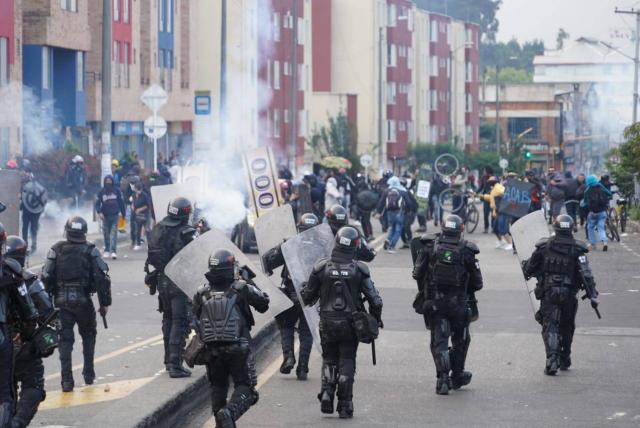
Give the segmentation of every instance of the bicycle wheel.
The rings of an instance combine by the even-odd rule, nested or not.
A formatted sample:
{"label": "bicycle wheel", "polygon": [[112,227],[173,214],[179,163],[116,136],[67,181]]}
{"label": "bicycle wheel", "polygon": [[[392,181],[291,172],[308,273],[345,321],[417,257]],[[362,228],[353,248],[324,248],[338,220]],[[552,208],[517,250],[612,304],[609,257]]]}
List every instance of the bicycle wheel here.
{"label": "bicycle wheel", "polygon": [[615,241],[619,242],[620,241],[620,237],[616,227],[608,218],[605,223],[605,231],[607,236],[611,241]]}
{"label": "bicycle wheel", "polygon": [[451,154],[446,153],[437,157],[434,163],[435,172],[444,177],[448,177],[455,174],[459,167],[459,162],[457,158]]}
{"label": "bicycle wheel", "polygon": [[470,202],[468,208],[467,212],[465,225],[466,227],[466,231],[471,234],[475,231],[479,223],[480,214],[477,208],[473,202]]}
{"label": "bicycle wheel", "polygon": [[440,207],[446,212],[458,212],[463,205],[464,201],[464,195],[459,190],[455,189],[445,189],[440,195],[439,199]]}

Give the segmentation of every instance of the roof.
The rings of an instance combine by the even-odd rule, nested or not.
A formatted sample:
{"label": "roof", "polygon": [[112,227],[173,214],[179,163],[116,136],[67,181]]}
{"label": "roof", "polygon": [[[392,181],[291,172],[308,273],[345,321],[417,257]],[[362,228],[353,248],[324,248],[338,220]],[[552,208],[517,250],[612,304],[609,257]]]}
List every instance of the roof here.
{"label": "roof", "polygon": [[[534,65],[559,65],[582,64],[627,64],[633,62],[631,58],[634,55],[632,46],[614,47],[594,38],[581,37],[562,50],[551,50],[545,51],[544,55],[539,55],[534,58]],[[623,53],[629,56],[623,55]]]}

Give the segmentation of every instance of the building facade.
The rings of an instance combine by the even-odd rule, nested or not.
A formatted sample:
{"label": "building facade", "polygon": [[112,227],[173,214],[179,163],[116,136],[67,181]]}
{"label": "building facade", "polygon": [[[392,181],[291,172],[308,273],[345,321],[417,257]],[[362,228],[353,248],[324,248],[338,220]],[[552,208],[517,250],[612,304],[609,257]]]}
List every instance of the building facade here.
{"label": "building facade", "polygon": [[22,152],[22,54],[21,50],[22,32],[22,0],[0,0],[0,167],[4,166],[7,161],[14,155]]}

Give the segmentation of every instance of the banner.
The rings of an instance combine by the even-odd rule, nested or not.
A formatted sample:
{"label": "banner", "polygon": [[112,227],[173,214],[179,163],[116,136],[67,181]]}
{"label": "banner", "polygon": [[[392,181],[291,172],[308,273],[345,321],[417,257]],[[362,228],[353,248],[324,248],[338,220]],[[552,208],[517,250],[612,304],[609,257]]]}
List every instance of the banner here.
{"label": "banner", "polygon": [[245,169],[247,175],[250,206],[257,218],[273,209],[283,205],[283,200],[280,191],[277,171],[272,152],[270,148],[262,147],[253,150],[244,152],[242,156]]}
{"label": "banner", "polygon": [[505,192],[498,211],[502,214],[516,218],[521,218],[528,214],[531,203],[531,193],[535,185],[531,183],[524,182],[513,179],[509,179],[505,187]]}

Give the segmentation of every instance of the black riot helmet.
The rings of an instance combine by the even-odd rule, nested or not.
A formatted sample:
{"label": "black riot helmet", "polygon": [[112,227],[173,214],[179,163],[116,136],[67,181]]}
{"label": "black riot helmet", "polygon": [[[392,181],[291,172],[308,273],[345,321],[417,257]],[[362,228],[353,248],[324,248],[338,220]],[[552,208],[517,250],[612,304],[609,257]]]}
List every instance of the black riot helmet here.
{"label": "black riot helmet", "polygon": [[23,239],[18,236],[11,235],[6,238],[6,251],[5,256],[13,259],[17,261],[24,267],[26,259],[27,251],[27,243]]}
{"label": "black riot helmet", "polygon": [[338,230],[335,237],[335,245],[331,255],[332,260],[344,263],[348,263],[354,260],[356,256],[356,252],[360,245],[360,233],[354,228],[346,225]]}
{"label": "black riot helmet", "polygon": [[311,213],[304,213],[300,218],[298,225],[298,232],[302,232],[316,226],[320,223],[318,218],[315,214]]}
{"label": "black riot helmet", "polygon": [[192,206],[190,200],[183,197],[179,197],[174,199],[169,203],[167,211],[168,216],[173,219],[181,222],[179,223],[184,223],[188,222],[190,216],[192,211]]}
{"label": "black riot helmet", "polygon": [[326,213],[326,217],[331,228],[334,234],[336,234],[340,228],[348,225],[348,217],[346,209],[342,206],[338,204],[334,204]]}
{"label": "black riot helmet", "polygon": [[566,214],[562,214],[557,217],[553,224],[553,227],[557,235],[572,236],[574,226],[574,222],[572,217]]}
{"label": "black riot helmet", "polygon": [[460,216],[456,215],[449,215],[445,220],[442,227],[442,231],[445,236],[459,238],[464,230],[464,222]]}
{"label": "black riot helmet", "polygon": [[86,242],[86,236],[88,229],[87,223],[81,216],[75,216],[68,219],[65,226],[66,237],[69,242],[82,243]]}
{"label": "black riot helmet", "polygon": [[236,279],[238,268],[238,264],[235,255],[231,252],[227,250],[218,250],[211,254],[208,261],[209,273],[205,276],[212,282],[216,282],[220,281],[225,282],[231,282]]}

